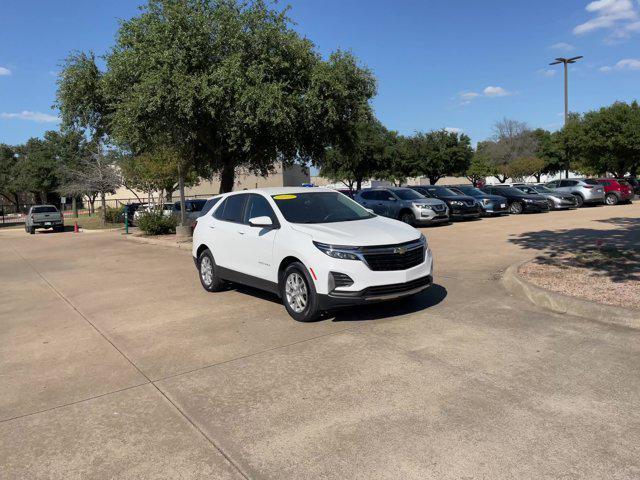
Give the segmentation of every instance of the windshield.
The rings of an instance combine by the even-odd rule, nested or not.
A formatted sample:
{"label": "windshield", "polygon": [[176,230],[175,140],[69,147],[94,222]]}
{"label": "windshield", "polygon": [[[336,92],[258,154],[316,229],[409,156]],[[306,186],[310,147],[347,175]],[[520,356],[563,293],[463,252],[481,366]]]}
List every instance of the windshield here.
{"label": "windshield", "polygon": [[360,220],[370,218],[375,216],[354,201],[339,193],[327,192],[312,192],[308,193],[274,195],[272,198],[284,217],[288,222],[310,224],[339,222]]}
{"label": "windshield", "polygon": [[533,187],[536,191],[540,193],[551,194],[555,194],[557,193],[548,188],[543,186],[536,186],[534,187]]}
{"label": "windshield", "polygon": [[393,190],[393,193],[398,196],[401,200],[415,200],[422,199],[425,197],[416,191],[406,188],[408,189],[401,189]]}
{"label": "windshield", "polygon": [[463,194],[471,196],[483,196],[487,194],[478,189],[474,187],[456,187],[455,189],[451,189],[455,192],[456,191],[462,192],[460,193]]}
{"label": "windshield", "polygon": [[538,193],[536,189],[534,187],[524,186],[519,186],[513,188],[516,188],[528,194],[536,194]]}
{"label": "windshield", "polygon": [[440,196],[454,196],[457,194],[456,193],[447,188],[438,186],[434,186],[436,187],[426,187],[426,190],[430,193]]}

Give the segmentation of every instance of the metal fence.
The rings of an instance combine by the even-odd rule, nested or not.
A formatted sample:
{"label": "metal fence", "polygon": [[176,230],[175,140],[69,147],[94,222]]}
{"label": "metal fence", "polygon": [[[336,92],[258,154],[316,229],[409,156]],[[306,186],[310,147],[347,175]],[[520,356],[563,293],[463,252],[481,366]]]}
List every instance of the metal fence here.
{"label": "metal fence", "polygon": [[[10,226],[24,223],[28,212],[31,207],[38,204],[34,203],[24,203],[17,206],[14,204],[0,204],[0,226]],[[96,199],[92,206],[86,199],[77,201],[78,214],[82,216],[99,213],[101,206],[100,200]],[[128,204],[139,203],[148,203],[148,198],[128,198],[124,199],[107,199],[106,202],[107,207],[114,208],[119,208]],[[74,215],[72,202],[71,204],[70,198],[65,204],[60,205],[56,205],[63,213],[65,219]],[[202,194],[198,195],[189,195],[184,198],[188,199],[209,198],[217,194]],[[174,203],[180,199],[173,197],[171,201],[164,200],[164,203]],[[158,198],[154,201],[158,204]]]}

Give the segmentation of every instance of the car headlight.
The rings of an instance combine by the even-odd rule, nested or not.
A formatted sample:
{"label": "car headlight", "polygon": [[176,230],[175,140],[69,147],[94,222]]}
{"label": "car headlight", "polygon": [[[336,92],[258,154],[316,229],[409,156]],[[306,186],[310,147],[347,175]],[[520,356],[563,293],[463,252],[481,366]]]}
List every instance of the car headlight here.
{"label": "car headlight", "polygon": [[358,250],[358,247],[343,246],[339,246],[326,244],[314,241],[313,244],[321,251],[327,255],[333,258],[345,260],[360,260],[359,256],[354,252]]}
{"label": "car headlight", "polygon": [[481,202],[482,205],[486,206],[492,203],[491,202],[491,201],[492,200],[484,198],[486,199],[482,199]]}
{"label": "car headlight", "polygon": [[461,201],[457,200],[452,200],[451,203],[452,205],[461,206],[465,204]]}
{"label": "car headlight", "polygon": [[417,207],[415,208],[426,209],[432,209],[432,206],[430,205],[417,203],[413,203],[413,206]]}
{"label": "car headlight", "polygon": [[525,203],[531,203],[534,201],[531,199],[523,199]]}

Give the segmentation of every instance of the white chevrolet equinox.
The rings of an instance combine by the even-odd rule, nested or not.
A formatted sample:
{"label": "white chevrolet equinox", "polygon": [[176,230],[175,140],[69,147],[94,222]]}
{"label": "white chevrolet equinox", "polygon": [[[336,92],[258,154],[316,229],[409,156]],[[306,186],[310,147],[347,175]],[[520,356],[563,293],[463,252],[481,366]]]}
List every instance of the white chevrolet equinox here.
{"label": "white chevrolet equinox", "polygon": [[203,287],[210,292],[222,290],[227,282],[236,282],[273,292],[281,297],[289,314],[298,321],[312,321],[322,312],[336,307],[399,298],[420,292],[432,284],[432,256],[425,237],[416,229],[399,221],[375,215],[343,194],[329,189],[301,187],[247,190],[227,194],[221,197],[210,211],[198,218],[193,237],[193,255]]}

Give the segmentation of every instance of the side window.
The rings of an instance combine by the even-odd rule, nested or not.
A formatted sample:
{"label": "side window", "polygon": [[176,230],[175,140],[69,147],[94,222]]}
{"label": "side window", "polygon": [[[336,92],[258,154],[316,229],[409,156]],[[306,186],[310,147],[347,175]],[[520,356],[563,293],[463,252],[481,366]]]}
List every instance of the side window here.
{"label": "side window", "polygon": [[220,199],[221,198],[214,198],[207,200],[201,211],[201,216],[205,215],[217,204]]}
{"label": "side window", "polygon": [[370,200],[374,199],[375,195],[375,192],[371,191],[365,191],[361,193],[361,197],[366,200]]}
{"label": "side window", "polygon": [[248,224],[250,219],[252,218],[264,216],[270,217],[273,223],[275,224],[277,220],[274,212],[268,202],[263,196],[256,194],[251,194],[248,201],[244,217],[244,223]]}
{"label": "side window", "polygon": [[384,201],[391,201],[395,198],[392,193],[386,190],[382,190],[378,192],[378,199]]}
{"label": "side window", "polygon": [[221,207],[217,209],[214,215],[216,219],[238,223],[242,223],[245,204],[248,196],[247,194],[240,194],[229,196],[221,206]]}

